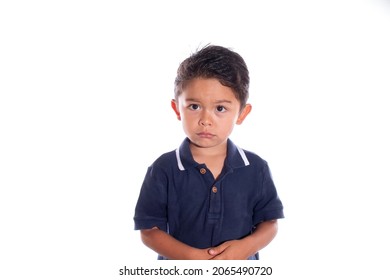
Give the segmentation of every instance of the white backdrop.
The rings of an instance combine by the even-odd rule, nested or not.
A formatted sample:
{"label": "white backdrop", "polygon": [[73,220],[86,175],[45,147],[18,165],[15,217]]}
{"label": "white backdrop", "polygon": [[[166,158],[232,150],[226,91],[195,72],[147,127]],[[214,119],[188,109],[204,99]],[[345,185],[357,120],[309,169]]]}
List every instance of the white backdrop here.
{"label": "white backdrop", "polygon": [[0,233],[1,279],[116,279],[118,269],[134,261],[149,263],[157,255],[144,246],[133,226],[134,207],[146,169],[161,153],[175,149],[182,141],[184,134],[170,107],[175,73],[179,63],[200,46],[210,43],[229,47],[241,54],[247,62],[251,75],[250,100],[254,109],[242,126],[238,126],[230,138],[241,147],[256,152],[269,162],[281,198],[285,206],[286,219],[281,220],[278,237],[261,253],[263,261],[272,266],[283,279],[290,276],[306,279],[328,279],[332,276],[368,276],[373,279],[386,279],[390,234],[388,218],[389,159],[390,29],[390,3],[384,0],[276,1],[83,1],[4,1],[0,2],[0,205],[1,229]]}

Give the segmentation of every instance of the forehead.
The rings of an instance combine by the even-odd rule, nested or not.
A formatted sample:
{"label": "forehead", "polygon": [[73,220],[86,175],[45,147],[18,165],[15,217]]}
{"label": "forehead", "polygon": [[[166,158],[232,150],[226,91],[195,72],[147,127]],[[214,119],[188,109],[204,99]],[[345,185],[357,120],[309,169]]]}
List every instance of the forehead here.
{"label": "forehead", "polygon": [[184,88],[180,97],[187,99],[213,100],[228,100],[232,102],[240,102],[236,98],[233,90],[229,87],[223,85],[216,79],[197,78],[188,82]]}

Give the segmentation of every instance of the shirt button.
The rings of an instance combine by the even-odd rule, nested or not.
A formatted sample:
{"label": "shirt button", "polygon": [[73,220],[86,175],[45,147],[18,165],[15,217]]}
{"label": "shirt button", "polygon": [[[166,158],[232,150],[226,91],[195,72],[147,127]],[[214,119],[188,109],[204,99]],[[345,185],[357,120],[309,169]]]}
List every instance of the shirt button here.
{"label": "shirt button", "polygon": [[200,171],[200,172],[202,175],[206,173],[207,172],[205,168],[201,168]]}
{"label": "shirt button", "polygon": [[215,186],[212,187],[212,192],[215,193],[219,192],[218,191],[217,187]]}

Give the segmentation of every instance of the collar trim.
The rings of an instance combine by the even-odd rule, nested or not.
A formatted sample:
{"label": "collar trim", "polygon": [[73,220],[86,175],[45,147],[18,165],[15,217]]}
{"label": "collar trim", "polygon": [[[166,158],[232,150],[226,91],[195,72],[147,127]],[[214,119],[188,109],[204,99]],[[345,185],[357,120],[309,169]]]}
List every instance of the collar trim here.
{"label": "collar trim", "polygon": [[176,157],[179,170],[184,171],[185,169],[183,165],[180,157],[180,152],[178,147],[176,150]]}
{"label": "collar trim", "polygon": [[[184,171],[186,170],[182,162],[180,152],[180,147],[176,149],[175,152],[178,168],[180,171]],[[237,146],[235,146],[240,155],[243,162],[245,166],[249,166],[250,164],[250,163],[246,155],[244,150]]]}
{"label": "collar trim", "polygon": [[245,166],[246,166],[250,165],[249,161],[246,156],[244,150],[237,146],[236,146],[238,151],[241,156],[241,157],[244,162]]}

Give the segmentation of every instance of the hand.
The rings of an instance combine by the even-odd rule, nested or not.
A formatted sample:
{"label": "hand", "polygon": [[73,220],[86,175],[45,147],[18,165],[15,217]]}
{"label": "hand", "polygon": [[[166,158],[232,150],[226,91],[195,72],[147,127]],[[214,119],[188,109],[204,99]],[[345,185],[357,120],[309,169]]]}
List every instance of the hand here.
{"label": "hand", "polygon": [[269,244],[275,236],[277,232],[278,225],[276,220],[269,220],[261,223],[257,225],[255,230],[249,235],[239,240],[235,240],[227,241],[216,247],[208,249],[208,254],[213,257],[210,259],[217,260],[245,260]]}
{"label": "hand", "polygon": [[194,260],[209,260],[213,258],[214,256],[209,253],[209,249],[199,249],[193,248],[193,250],[191,250],[190,257],[189,259]]}
{"label": "hand", "polygon": [[208,249],[208,253],[212,256],[211,260],[246,260],[249,256],[246,251],[245,249],[244,242],[241,240],[230,240],[232,241],[227,241],[216,247]]}

